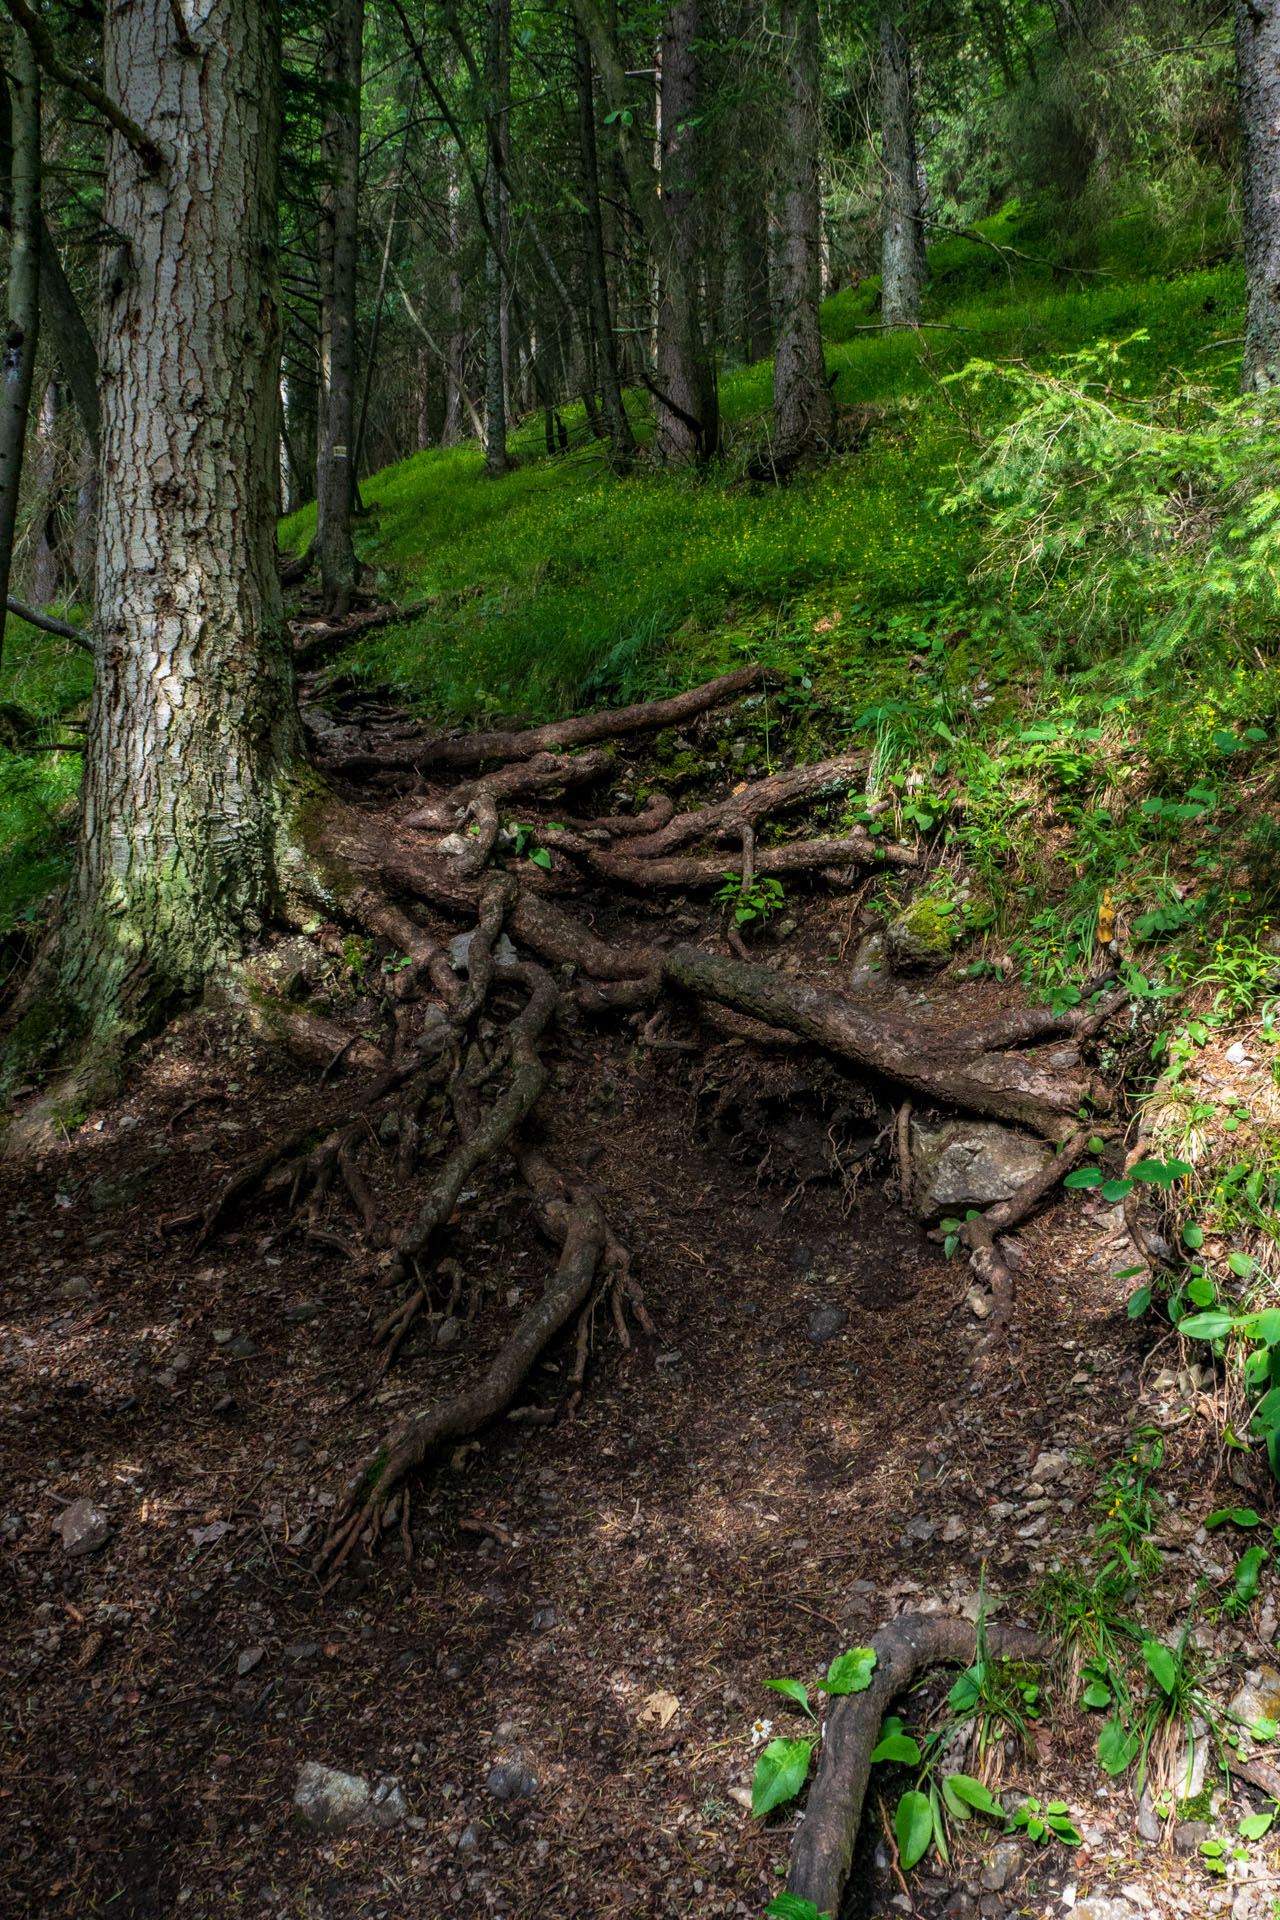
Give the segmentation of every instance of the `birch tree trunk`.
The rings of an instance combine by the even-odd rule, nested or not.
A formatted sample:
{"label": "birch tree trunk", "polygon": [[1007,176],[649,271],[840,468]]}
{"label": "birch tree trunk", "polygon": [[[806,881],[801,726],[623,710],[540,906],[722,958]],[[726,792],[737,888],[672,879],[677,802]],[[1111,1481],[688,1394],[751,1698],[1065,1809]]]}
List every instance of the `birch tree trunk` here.
{"label": "birch tree trunk", "polygon": [[882,258],[882,320],[888,325],[913,325],[918,321],[924,276],[924,251],[921,241],[919,170],[917,164],[910,48],[894,17],[883,15],[880,26],[881,70]]}
{"label": "birch tree trunk", "polygon": [[338,614],[347,612],[357,576],[351,524],[355,489],[354,437],[355,417],[356,292],[364,0],[335,0],[326,28],[322,68],[331,96],[321,137],[321,158],[327,179],[321,195],[321,412],[317,474],[317,546],[324,610]]}
{"label": "birch tree trunk", "polygon": [[0,377],[0,658],[2,651],[25,438],[35,366],[39,318],[41,128],[40,123],[40,77],[33,50],[24,32],[15,28],[9,88],[11,106],[10,189],[10,248],[7,327]]}
{"label": "birch tree trunk", "polygon": [[109,136],[103,226],[119,238],[104,260],[100,304],[102,472],[96,575],[96,674],[85,755],[78,854],[59,930],[30,977],[9,1057],[77,1044],[81,1097],[114,1073],[127,1039],[237,956],[279,900],[291,772],[302,753],[274,554],[280,320],[275,275],[279,78],[278,11],[273,0],[202,0],[189,19],[196,55],[179,51],[171,0],[140,0],[107,12],[104,85],[161,150],[160,168],[149,174],[119,134]]}
{"label": "birch tree trunk", "polygon": [[826,374],[819,319],[820,281],[820,210],[818,151],[821,109],[820,82],[821,54],[817,0],[784,0],[781,23],[787,85],[781,191],[783,231],[778,274],[778,324],[774,366],[773,400],[776,454],[790,461],[830,444],[834,423],[834,405]]}
{"label": "birch tree trunk", "polygon": [[1240,122],[1246,280],[1246,314],[1241,391],[1260,391],[1280,384],[1280,4],[1275,0],[1235,0],[1235,39]]}

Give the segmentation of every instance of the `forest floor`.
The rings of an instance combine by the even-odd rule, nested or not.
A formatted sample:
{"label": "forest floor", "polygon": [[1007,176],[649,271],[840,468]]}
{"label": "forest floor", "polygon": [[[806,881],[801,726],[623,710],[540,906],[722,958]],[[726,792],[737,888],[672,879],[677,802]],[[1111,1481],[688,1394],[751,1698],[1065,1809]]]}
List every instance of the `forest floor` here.
{"label": "forest floor", "polygon": [[[247,1009],[190,1014],[157,1039],[124,1095],[32,1165],[0,1169],[0,1217],[5,1715],[0,1781],[10,1911],[29,1915],[366,1917],[755,1915],[780,1888],[797,1814],[750,1817],[754,1723],[801,1734],[803,1719],[766,1680],[813,1676],[897,1612],[953,1612],[1037,1625],[1036,1582],[1088,1535],[1107,1474],[1143,1425],[1170,1426],[1163,1476],[1185,1537],[1223,1493],[1213,1423],[1178,1413],[1159,1381],[1164,1329],[1126,1316],[1132,1253],[1114,1207],[1071,1193],[1023,1231],[1015,1336],[995,1365],[972,1375],[968,1275],[901,1209],[883,1145],[893,1112],[853,1074],[801,1048],[772,1059],[676,1015],[657,1046],[603,1024],[562,1025],[544,1050],[553,1077],[537,1118],[547,1157],[589,1178],[633,1256],[657,1331],[622,1350],[602,1307],[581,1405],[549,1426],[501,1420],[414,1480],[408,1562],[395,1526],[326,1590],[312,1566],[336,1500],[396,1412],[454,1390],[504,1338],[504,1310],[540,1285],[552,1262],[513,1167],[462,1203],[447,1235],[468,1287],[444,1345],[438,1319],[417,1324],[389,1374],[371,1386],[370,1326],[386,1311],[376,1268],[280,1234],[281,1215],[255,1207],[202,1245],[162,1223],[209,1201],[236,1164],[315,1112],[318,1079],[253,1030]],[[1093,1892],[1117,1895],[1114,1915],[1208,1915],[1231,1905],[1197,1854],[1138,1842],[1130,1781],[1106,1784],[1093,1756],[1098,1723],[1046,1674],[1041,1723],[986,1756],[992,1782],[1068,1803],[1084,1844],[997,1851],[998,1828],[957,1828],[951,1861],[898,1875],[883,1813],[910,1778],[894,1768],[872,1786],[848,1911],[865,1919],[1063,1915]],[[401,1782],[408,1816],[388,1828],[313,1832],[292,1808],[298,1767],[307,1761]],[[760,948],[787,975],[828,984],[853,924],[847,895],[815,893]],[[969,1025],[1022,1001],[1017,988],[945,974],[886,982],[871,998],[896,1013]],[[1223,1697],[1267,1652],[1252,1631],[1216,1616],[1209,1648]],[[1202,1573],[1173,1545],[1146,1604],[1175,1629]],[[572,1336],[536,1369],[521,1404],[563,1411]],[[682,898],[646,911],[713,945],[724,928],[718,911]],[[70,1552],[56,1523],[87,1498],[110,1530],[85,1553]],[[911,1701],[913,1727],[942,1707],[950,1676]],[[834,1119],[853,1148],[841,1178],[824,1152]],[[392,1213],[407,1203],[375,1172]]]}

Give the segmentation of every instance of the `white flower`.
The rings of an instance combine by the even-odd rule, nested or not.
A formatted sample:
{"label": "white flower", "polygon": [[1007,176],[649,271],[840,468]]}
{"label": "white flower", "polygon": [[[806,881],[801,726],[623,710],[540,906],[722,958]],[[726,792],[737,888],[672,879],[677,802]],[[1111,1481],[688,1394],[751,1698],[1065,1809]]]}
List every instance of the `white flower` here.
{"label": "white flower", "polygon": [[753,1724],[751,1730],[751,1742],[753,1747],[768,1739],[772,1731],[772,1722],[766,1719],[757,1719]]}

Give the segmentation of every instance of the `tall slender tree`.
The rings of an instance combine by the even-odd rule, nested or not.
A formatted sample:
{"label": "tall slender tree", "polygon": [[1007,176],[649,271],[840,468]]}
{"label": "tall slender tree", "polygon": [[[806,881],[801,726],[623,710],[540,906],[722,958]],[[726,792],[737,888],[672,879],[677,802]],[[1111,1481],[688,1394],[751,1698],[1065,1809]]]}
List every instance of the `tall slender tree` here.
{"label": "tall slender tree", "polygon": [[321,199],[321,364],[316,546],[325,610],[339,615],[347,610],[357,578],[352,523],[355,494],[356,314],[364,0],[334,0],[323,37],[322,70],[327,99],[320,151],[324,178]]}
{"label": "tall slender tree", "polygon": [[825,370],[819,316],[821,286],[819,165],[821,52],[817,0],[783,0],[781,27],[786,86],[780,192],[782,211],[773,396],[776,457],[790,461],[829,445],[834,425],[834,405]]}
{"label": "tall slender tree", "polygon": [[577,94],[579,155],[581,168],[586,248],[586,274],[591,315],[595,334],[596,362],[612,466],[616,472],[626,472],[636,453],[634,436],[624,403],[618,365],[612,307],[609,294],[600,191],[594,103],[594,78],[590,46],[579,24],[574,25],[574,57]]}
{"label": "tall slender tree", "polygon": [[910,47],[896,16],[885,13],[880,22],[882,290],[882,318],[887,325],[913,325],[918,321],[924,276],[924,251],[921,239],[921,207]]}
{"label": "tall slender tree", "polygon": [[9,129],[6,153],[0,167],[8,183],[10,246],[6,332],[0,376],[0,644],[2,648],[27,425],[38,344],[41,241],[41,127],[40,72],[29,36],[20,30],[15,34],[7,91]]}
{"label": "tall slender tree", "polygon": [[506,369],[502,253],[505,196],[503,183],[510,71],[510,0],[487,0],[487,31],[484,75],[486,140],[486,164],[483,187],[486,234],[485,271],[486,471],[497,478],[508,470]]}

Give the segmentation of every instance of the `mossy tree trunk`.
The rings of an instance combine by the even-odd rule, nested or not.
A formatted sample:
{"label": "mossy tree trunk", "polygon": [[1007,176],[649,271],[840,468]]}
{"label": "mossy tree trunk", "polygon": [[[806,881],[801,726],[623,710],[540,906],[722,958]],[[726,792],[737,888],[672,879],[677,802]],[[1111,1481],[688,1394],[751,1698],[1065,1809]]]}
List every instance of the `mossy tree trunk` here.
{"label": "mossy tree trunk", "polygon": [[179,51],[170,0],[138,0],[106,15],[105,84],[127,113],[152,132],[163,163],[150,174],[119,135],[110,135],[103,226],[119,238],[104,262],[100,312],[102,463],[96,570],[96,673],[86,749],[77,858],[60,925],[32,979],[14,1048],[81,1042],[91,1062],[112,1061],[127,1040],[177,996],[196,994],[213,971],[235,959],[279,899],[279,854],[288,783],[302,752],[274,555],[280,325],[275,280],[279,74],[278,13],[271,0],[212,0],[193,27],[196,54]]}
{"label": "mossy tree trunk", "polygon": [[889,325],[914,325],[919,319],[925,256],[921,240],[921,193],[917,151],[910,46],[897,20],[886,13],[880,21],[882,212],[882,320]]}
{"label": "mossy tree trunk", "polygon": [[1248,0],[1235,0],[1235,38],[1239,104],[1247,302],[1241,391],[1261,391],[1280,384],[1280,5],[1257,5]]}
{"label": "mossy tree trunk", "polygon": [[819,319],[821,213],[818,162],[821,109],[821,46],[817,0],[786,0],[780,18],[786,81],[781,191],[782,229],[778,282],[779,294],[773,394],[775,437],[779,450],[792,457],[830,444],[834,423],[834,405],[826,374]]}

